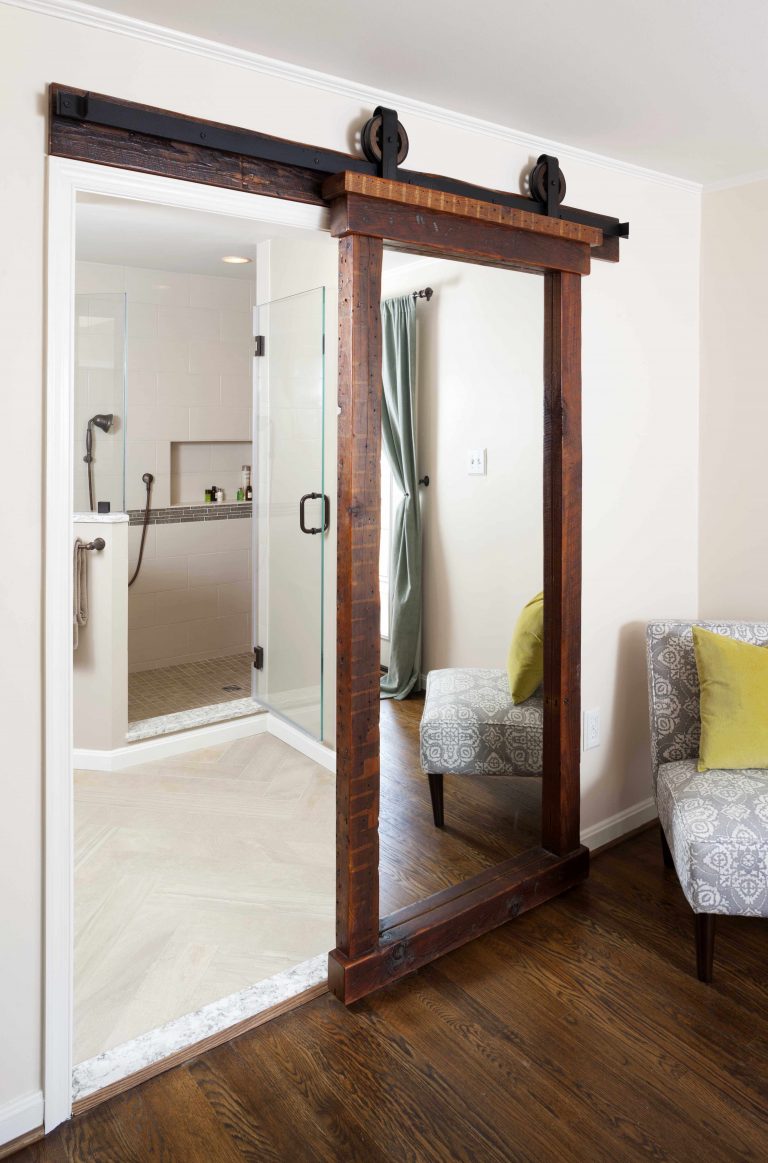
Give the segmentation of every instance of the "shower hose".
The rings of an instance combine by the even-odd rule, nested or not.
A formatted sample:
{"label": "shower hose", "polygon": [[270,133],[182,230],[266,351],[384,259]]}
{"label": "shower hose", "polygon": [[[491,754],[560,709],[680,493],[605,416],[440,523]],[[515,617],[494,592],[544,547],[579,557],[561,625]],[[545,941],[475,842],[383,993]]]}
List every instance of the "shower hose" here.
{"label": "shower hose", "polygon": [[146,498],[145,502],[143,523],[137,564],[135,570],[128,583],[128,587],[132,586],[139,574],[142,563],[147,530],[151,508],[151,495],[154,478],[153,474],[148,472],[143,475],[142,479],[146,488]]}

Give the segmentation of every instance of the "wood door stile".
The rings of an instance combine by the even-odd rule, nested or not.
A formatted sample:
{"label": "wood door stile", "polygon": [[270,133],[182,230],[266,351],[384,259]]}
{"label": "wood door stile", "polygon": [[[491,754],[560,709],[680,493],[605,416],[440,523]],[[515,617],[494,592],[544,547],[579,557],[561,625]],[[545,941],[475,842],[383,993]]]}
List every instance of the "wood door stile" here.
{"label": "wood door stile", "polygon": [[339,386],[337,555],[337,705],[343,709],[337,718],[337,947],[346,958],[370,952],[378,940],[379,884],[378,877],[380,634],[379,570],[381,450],[381,356],[380,291],[383,248],[380,240],[352,234],[339,242]]}
{"label": "wood door stile", "polygon": [[544,593],[545,624],[544,649],[544,717],[542,803],[542,841],[545,848],[560,855],[576,849],[579,843],[580,799],[580,671],[581,636],[581,279],[568,272],[552,272],[545,275],[544,410]]}

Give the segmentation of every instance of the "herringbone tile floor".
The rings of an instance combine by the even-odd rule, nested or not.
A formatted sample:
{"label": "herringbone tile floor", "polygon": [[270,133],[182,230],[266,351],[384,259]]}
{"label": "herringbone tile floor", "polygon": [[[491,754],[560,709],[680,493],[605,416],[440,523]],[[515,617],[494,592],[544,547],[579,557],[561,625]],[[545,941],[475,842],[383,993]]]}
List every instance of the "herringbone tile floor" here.
{"label": "herringbone tile floor", "polygon": [[80,1061],[327,950],[334,946],[334,775],[270,735],[263,735],[118,772],[76,772],[75,780],[76,862],[75,881],[75,1062]]}

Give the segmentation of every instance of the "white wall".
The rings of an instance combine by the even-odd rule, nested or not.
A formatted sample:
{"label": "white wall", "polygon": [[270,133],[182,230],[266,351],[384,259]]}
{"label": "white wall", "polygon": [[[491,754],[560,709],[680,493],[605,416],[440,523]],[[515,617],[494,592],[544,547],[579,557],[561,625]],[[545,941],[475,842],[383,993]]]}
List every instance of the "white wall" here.
{"label": "white wall", "polygon": [[[187,501],[197,489],[195,503],[203,504],[206,483],[223,485],[227,502],[235,502],[243,448],[238,449],[234,460],[211,464],[210,450],[191,447],[176,467],[187,476],[184,497],[171,495],[171,445],[180,443],[251,442],[252,308],[253,283],[240,279],[78,261],[75,286],[79,293],[126,293],[126,417],[119,417],[127,426],[114,434],[119,441],[126,437],[126,509],[143,508],[145,491],[141,476],[148,471],[155,475],[152,503],[157,508]],[[84,478],[81,455],[75,459],[76,487]],[[113,438],[97,431],[98,453]],[[91,388],[88,405],[93,408],[99,402]],[[213,480],[207,473],[215,468],[219,477]],[[80,423],[74,432],[77,447]]]}
{"label": "white wall", "polygon": [[[420,489],[423,523],[423,633],[422,672],[445,666],[505,667],[514,624],[522,606],[542,588],[543,540],[543,279],[521,273],[440,260],[390,269],[383,278],[383,297],[403,294],[428,285],[436,292],[430,301],[417,300],[418,472],[430,476],[430,486]],[[467,475],[469,449],[487,449],[486,476]]]}
{"label": "white wall", "polygon": [[[141,572],[129,592],[128,668],[131,672],[241,653],[251,653],[251,537],[252,521],[249,517],[203,521],[151,524],[148,528]],[[133,524],[130,529],[130,560],[136,561],[142,527]]]}
{"label": "white wall", "polygon": [[[4,378],[14,389],[3,393],[0,455],[7,481],[22,482],[25,520],[6,510],[5,541],[24,568],[24,586],[10,569],[0,576],[4,659],[0,683],[4,753],[0,807],[0,933],[7,953],[0,962],[0,1107],[41,1087],[41,948],[42,538],[46,85],[55,80],[131,100],[345,150],[352,146],[355,132],[378,100],[350,86],[308,85],[282,75],[3,5],[0,9],[0,41],[5,47],[0,93],[6,155],[12,160],[3,177],[4,236],[0,291],[0,315],[14,341],[4,348]],[[571,203],[630,218],[633,231],[618,268],[597,263],[585,288],[584,703],[602,708],[605,744],[585,758],[583,773],[584,823],[593,823],[647,796],[649,772],[641,625],[649,615],[695,613],[697,585],[697,431],[699,194],[693,187],[656,179],[621,165],[611,169],[561,150]],[[470,122],[429,115],[413,103],[404,115],[411,144],[410,164],[425,171],[444,172],[499,188],[510,188],[533,158],[529,145]]]}
{"label": "white wall", "polygon": [[105,549],[87,551],[88,622],[79,630],[77,650],[73,654],[73,734],[75,747],[107,751],[125,746],[128,710],[128,686],[126,660],[128,633],[128,599],[126,583],[128,551],[128,518],[123,514],[112,514],[88,520],[81,516],[73,521],[73,536],[87,543],[100,537],[105,541]]}
{"label": "white wall", "polygon": [[768,417],[768,355],[764,338],[768,321],[768,286],[765,275],[768,258],[768,180],[703,195],[702,246],[701,354],[702,358],[700,450],[701,505],[700,520],[700,615],[704,618],[765,620],[768,616],[766,581],[768,574],[768,523],[766,516],[765,446]]}

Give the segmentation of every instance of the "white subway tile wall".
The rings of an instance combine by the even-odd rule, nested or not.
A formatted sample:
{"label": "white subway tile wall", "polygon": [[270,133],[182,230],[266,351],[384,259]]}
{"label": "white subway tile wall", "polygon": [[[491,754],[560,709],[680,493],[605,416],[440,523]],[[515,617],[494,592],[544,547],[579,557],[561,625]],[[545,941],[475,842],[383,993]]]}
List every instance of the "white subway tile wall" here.
{"label": "white subway tile wall", "polygon": [[[142,571],[129,593],[129,668],[130,672],[251,651],[251,518],[234,520],[181,522],[148,526]],[[141,529],[137,524],[129,529],[131,561],[135,561]]]}
{"label": "white subway tile wall", "polygon": [[[255,290],[249,280],[77,262],[77,292],[91,294],[125,292],[127,319],[126,509],[142,509],[146,493],[141,477],[147,470],[155,476],[152,499],[153,508],[204,503],[205,489],[214,484],[224,489],[226,502],[235,502],[243,464],[252,464],[251,423],[252,304]],[[129,670],[133,671],[251,651],[251,519],[149,526],[142,570],[129,595]],[[109,407],[101,407],[96,373],[89,374],[88,407],[93,411],[116,411],[111,380]],[[141,528],[130,528],[130,567],[135,569]]]}

